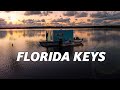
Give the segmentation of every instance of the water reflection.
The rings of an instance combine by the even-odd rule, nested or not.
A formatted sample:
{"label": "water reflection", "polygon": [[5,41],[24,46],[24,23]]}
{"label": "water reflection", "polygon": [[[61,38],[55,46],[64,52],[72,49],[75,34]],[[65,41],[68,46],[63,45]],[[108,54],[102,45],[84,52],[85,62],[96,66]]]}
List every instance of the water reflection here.
{"label": "water reflection", "polygon": [[0,38],[2,38],[6,37],[7,33],[6,31],[1,31],[0,34]]}
{"label": "water reflection", "polygon": [[62,56],[65,52],[69,52],[70,58],[71,60],[73,58],[74,54],[74,50],[73,46],[68,46],[70,47],[52,47],[46,48],[46,50],[48,53],[51,52],[60,52]]}
{"label": "water reflection", "polygon": [[[22,66],[18,63],[20,62],[16,62],[16,55],[15,57],[16,53],[14,51],[16,50],[14,50],[15,48],[14,47],[13,45],[12,47],[10,45],[11,49],[9,51],[10,51],[9,56],[8,56],[10,60],[9,62],[10,64],[10,70],[11,68],[12,72],[16,73],[21,71],[19,70],[22,70]],[[13,47],[14,48],[14,49],[13,50],[12,48]]]}
{"label": "water reflection", "polygon": [[119,41],[120,39],[120,34],[118,33],[114,33],[114,31],[109,32],[111,31],[94,31],[96,32],[92,33],[94,37],[91,38],[91,40],[97,42],[101,42],[105,43],[106,42],[110,42],[113,41],[111,42],[115,41]]}
{"label": "water reflection", "polygon": [[[120,58],[119,54],[120,50],[120,33],[119,29],[97,29],[86,28],[82,29],[74,29],[74,37],[76,37],[83,38],[84,42],[83,41],[83,46],[73,47],[64,47],[60,48],[56,47],[48,48],[41,47],[39,44],[39,41],[43,41],[46,40],[45,35],[46,30],[1,30],[0,33],[0,78],[9,78],[13,77],[20,78],[26,78],[30,77],[35,78],[41,78],[44,76],[49,77],[49,76],[53,77],[53,76],[57,78],[59,76],[67,78],[84,78],[120,78],[120,63],[119,58]],[[38,63],[28,62],[16,62],[17,54],[20,51],[27,51],[30,53],[35,52],[33,51],[41,52],[45,51],[50,52],[61,52],[61,54],[64,54],[64,52],[69,52],[70,56],[70,59],[72,59],[74,55],[74,52],[95,51],[104,51],[107,53],[105,62],[101,63],[97,62],[85,62],[80,63],[76,62],[66,63],[50,63],[42,62]]]}

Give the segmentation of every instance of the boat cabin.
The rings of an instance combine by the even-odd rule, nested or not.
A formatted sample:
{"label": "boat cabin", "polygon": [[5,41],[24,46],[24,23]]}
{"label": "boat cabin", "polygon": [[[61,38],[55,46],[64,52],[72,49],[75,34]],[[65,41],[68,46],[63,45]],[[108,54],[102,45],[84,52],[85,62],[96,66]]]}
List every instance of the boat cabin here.
{"label": "boat cabin", "polygon": [[62,40],[62,42],[69,41],[73,41],[74,40],[73,37],[74,39],[73,34],[73,30],[52,30],[54,31],[49,31],[45,32],[47,33],[47,39],[46,37],[47,41],[53,41],[54,42]]}

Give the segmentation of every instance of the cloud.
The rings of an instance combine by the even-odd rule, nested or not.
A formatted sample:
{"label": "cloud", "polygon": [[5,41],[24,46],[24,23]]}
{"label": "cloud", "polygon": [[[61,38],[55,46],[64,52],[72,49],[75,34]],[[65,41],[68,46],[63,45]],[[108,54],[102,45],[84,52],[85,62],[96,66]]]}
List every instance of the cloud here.
{"label": "cloud", "polygon": [[35,23],[35,20],[33,19],[29,19],[25,20],[23,20],[21,21],[25,24],[31,24]]}
{"label": "cloud", "polygon": [[115,12],[117,13],[114,13],[103,19],[106,20],[116,20],[120,19],[120,12]]}
{"label": "cloud", "polygon": [[8,23],[4,20],[6,19],[0,18],[0,26],[6,25]]}
{"label": "cloud", "polygon": [[[41,20],[36,20],[36,22],[41,22]],[[35,20],[34,19],[34,21],[35,21]]]}
{"label": "cloud", "polygon": [[100,25],[112,25],[113,23],[113,25],[117,24],[118,25],[120,21],[120,11],[104,11],[100,12],[97,12],[90,15],[91,18],[92,16],[93,20],[90,21],[93,23],[98,25],[102,24]]}
{"label": "cloud", "polygon": [[90,20],[92,19],[87,19],[88,22],[92,21]]}
{"label": "cloud", "polygon": [[74,15],[78,12],[76,11],[66,11],[66,12],[62,14],[65,16],[76,16]]}
{"label": "cloud", "polygon": [[90,21],[94,24],[101,24],[103,21],[103,19],[94,19]]}
{"label": "cloud", "polygon": [[62,14],[65,16],[75,16],[77,18],[83,17],[87,17],[88,15],[88,13],[87,12],[83,12],[79,11],[81,12],[75,11],[66,11],[66,12]]}
{"label": "cloud", "polygon": [[77,25],[82,26],[88,26],[92,24],[90,23],[82,22],[78,22],[80,23],[77,23]]}
{"label": "cloud", "polygon": [[109,24],[114,25],[120,25],[120,21],[116,22],[112,22]]}
{"label": "cloud", "polygon": [[[61,26],[67,24],[71,23],[70,22],[70,18],[64,18],[66,19],[60,18],[52,20],[50,24],[56,26]],[[62,22],[62,23],[61,24],[61,22]],[[63,25],[63,23],[64,23],[64,24]]]}
{"label": "cloud", "polygon": [[42,20],[35,20],[33,21],[38,23],[41,22],[46,22],[45,19],[40,19]]}
{"label": "cloud", "polygon": [[98,11],[100,12],[90,14],[90,17],[95,18],[101,18],[105,20],[115,20],[120,19],[120,11]]}
{"label": "cloud", "polygon": [[92,25],[112,25],[114,22],[115,21],[105,20],[101,18],[99,18],[91,20]]}
{"label": "cloud", "polygon": [[79,20],[77,18],[74,20]]}
{"label": "cloud", "polygon": [[49,15],[50,14],[54,12],[50,11],[43,11],[42,15],[43,14],[45,16]]}
{"label": "cloud", "polygon": [[61,26],[63,25],[58,22],[52,22],[49,24],[56,26]]}
{"label": "cloud", "polygon": [[54,12],[50,11],[27,11],[23,14],[27,16],[33,15],[37,15],[46,16]]}
{"label": "cloud", "polygon": [[102,11],[97,11],[99,12],[90,14],[90,17],[95,18],[104,18],[109,16],[110,14],[108,12],[104,11],[100,12]]}
{"label": "cloud", "polygon": [[45,19],[42,19],[41,22],[45,22]]}
{"label": "cloud", "polygon": [[75,17],[78,18],[83,17],[87,17],[88,15],[88,13],[86,12],[79,12],[77,13],[76,13]]}
{"label": "cloud", "polygon": [[38,20],[30,19],[26,19],[28,20],[23,20],[21,21],[25,24],[36,24],[40,23],[45,22],[45,19]]}
{"label": "cloud", "polygon": [[27,11],[23,14],[28,16],[31,15],[37,15],[41,14],[41,11]]}
{"label": "cloud", "polygon": [[7,13],[11,12],[13,11],[4,11]]}
{"label": "cloud", "polygon": [[70,22],[70,18],[64,18],[66,19],[60,18],[52,20],[52,22]]}

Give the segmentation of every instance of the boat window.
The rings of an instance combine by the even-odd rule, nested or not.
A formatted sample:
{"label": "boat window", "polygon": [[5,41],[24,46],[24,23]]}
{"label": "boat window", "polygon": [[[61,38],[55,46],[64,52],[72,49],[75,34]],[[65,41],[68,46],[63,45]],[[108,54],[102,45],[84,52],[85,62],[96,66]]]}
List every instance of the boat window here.
{"label": "boat window", "polygon": [[58,36],[63,36],[63,33],[58,33],[60,34],[55,34]]}

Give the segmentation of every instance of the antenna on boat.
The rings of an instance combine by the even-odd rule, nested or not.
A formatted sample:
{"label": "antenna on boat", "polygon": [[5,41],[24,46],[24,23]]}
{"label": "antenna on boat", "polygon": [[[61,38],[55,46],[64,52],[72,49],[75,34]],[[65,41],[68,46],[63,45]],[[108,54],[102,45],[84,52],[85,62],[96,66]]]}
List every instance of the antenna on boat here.
{"label": "antenna on boat", "polygon": [[46,29],[46,41],[48,41],[48,31]]}

